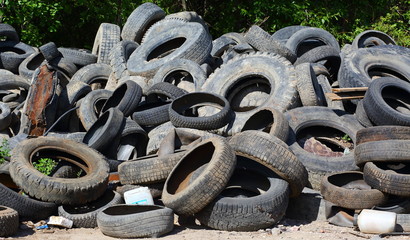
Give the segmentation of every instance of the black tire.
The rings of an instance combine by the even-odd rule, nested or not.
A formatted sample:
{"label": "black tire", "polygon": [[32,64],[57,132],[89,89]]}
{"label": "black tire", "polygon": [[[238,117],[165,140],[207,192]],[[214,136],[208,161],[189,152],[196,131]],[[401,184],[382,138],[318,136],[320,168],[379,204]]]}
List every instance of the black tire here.
{"label": "black tire", "polygon": [[383,140],[363,143],[358,145],[355,150],[355,159],[356,163],[359,167],[363,166],[367,162],[401,162],[405,163],[410,161],[410,138],[407,140]]}
{"label": "black tire", "polygon": [[83,67],[75,73],[71,79],[71,81],[79,81],[91,85],[95,83],[100,83],[105,85],[108,80],[108,78],[112,71],[111,67],[107,64],[103,63],[94,63]]}
{"label": "black tire", "polygon": [[325,96],[319,84],[316,76],[310,63],[304,63],[299,65],[295,68],[297,72],[297,85],[300,98],[303,106],[321,106],[325,105]]}
{"label": "black tire", "polygon": [[138,107],[132,115],[132,119],[137,123],[143,126],[157,126],[164,123],[168,122],[170,120],[169,115],[169,109],[170,103],[168,102],[157,102],[153,103],[150,103],[144,104]]}
{"label": "black tire", "polygon": [[29,90],[30,87],[30,83],[25,79],[17,75],[3,75],[1,80],[0,83],[0,90],[9,90],[14,89],[19,90],[17,89],[22,88],[26,90]]}
{"label": "black tire", "polygon": [[363,106],[370,120],[376,125],[393,125],[410,126],[410,113],[400,112],[395,109],[387,103],[387,98],[391,97],[392,99],[403,101],[407,109],[410,110],[410,83],[401,80],[396,78],[388,77],[383,77],[373,81],[366,92],[363,101]]}
{"label": "black tire", "polygon": [[[370,47],[373,45],[386,45],[384,44],[396,45],[396,43],[390,36],[383,32],[374,30],[367,30],[362,32],[356,36],[352,43],[352,48],[355,50],[362,48]],[[377,40],[373,40],[371,45],[365,43],[371,38],[377,38]]]}
{"label": "black tire", "polygon": [[19,225],[19,216],[17,211],[9,207],[4,206],[0,206],[0,237],[6,237],[10,236],[14,234],[18,231]]}
{"label": "black tire", "polygon": [[169,121],[167,122],[162,124],[150,130],[148,133],[149,140],[147,146],[147,155],[155,154],[158,150],[161,142],[165,136],[167,136],[169,132],[175,129],[174,125]]}
{"label": "black tire", "polygon": [[48,61],[49,65],[56,69],[58,72],[60,76],[59,75],[60,82],[64,77],[66,82],[69,82],[70,78],[76,73],[78,69],[76,65],[70,61],[62,57],[57,57],[50,60]]}
{"label": "black tire", "polygon": [[127,63],[127,67],[132,75],[139,75],[145,77],[151,77],[155,75],[155,72],[167,62],[179,58],[184,58],[202,64],[209,55],[212,47],[212,42],[211,37],[201,25],[197,23],[187,23],[177,28],[172,28],[158,35],[154,38],[137,48],[131,55]]}
{"label": "black tire", "polygon": [[[125,160],[134,159],[138,157],[145,156],[146,154],[146,149],[148,138],[146,131],[137,123],[130,118],[126,118],[125,127],[122,129],[119,143],[119,147],[117,151],[118,160]],[[119,157],[122,152],[122,146],[126,146],[130,144],[134,148],[129,158],[128,159],[120,158]]]}
{"label": "black tire", "polygon": [[156,95],[156,96],[161,98],[165,97],[171,100],[175,100],[175,99],[180,97],[187,93],[185,90],[181,89],[170,83],[166,82],[160,82],[155,84],[151,87],[148,90],[146,94],[149,98],[150,95]]}
{"label": "black tire", "polygon": [[44,57],[40,52],[37,51],[33,53],[21,62],[20,66],[19,64],[18,72],[20,76],[31,81],[33,75],[36,68],[40,67],[40,65],[44,62],[45,58]]}
{"label": "black tire", "polygon": [[236,127],[235,122],[243,123],[243,120],[256,112],[261,108],[269,106],[283,112],[298,105],[296,85],[296,73],[293,66],[285,59],[277,55],[266,53],[253,53],[249,54],[242,54],[223,65],[213,73],[209,77],[203,86],[202,91],[218,94],[229,99],[234,99],[234,93],[240,90],[237,86],[247,87],[251,83],[268,86],[271,90],[269,94],[269,98],[265,100],[263,104],[251,110],[243,112],[235,112],[236,119],[232,126],[222,131],[229,135],[234,134],[240,131],[241,126]]}
{"label": "black tire", "polygon": [[103,113],[109,109],[114,107],[120,110],[124,115],[126,117],[130,116],[135,110],[137,108],[142,96],[142,89],[138,84],[133,81],[128,80],[117,87],[110,97],[107,100],[100,112]]}
{"label": "black tire", "polygon": [[141,43],[142,38],[147,29],[156,22],[164,18],[166,14],[160,7],[153,3],[148,2],[140,5],[128,16],[126,23],[125,23],[121,33],[122,40],[129,40],[134,41],[138,43]]}
{"label": "black tire", "polygon": [[98,55],[97,56],[97,63],[102,63],[109,64],[110,62],[109,58],[109,54],[111,50],[114,46],[116,44],[120,41],[120,27],[114,24],[108,23],[102,23],[99,28],[96,35],[93,46],[92,50],[92,54]]}
{"label": "black tire", "polygon": [[53,42],[49,42],[39,47],[39,50],[40,52],[44,57],[47,61],[51,61],[55,59],[55,58],[59,58],[63,57],[62,53],[58,51],[58,49],[55,43]]}
{"label": "black tire", "polygon": [[5,23],[1,23],[0,26],[0,36],[5,37],[6,37],[5,41],[12,41],[19,42],[20,40],[17,32],[14,27],[13,27],[10,25]]}
{"label": "black tire", "polygon": [[185,59],[176,59],[165,64],[160,68],[158,70],[154,76],[149,82],[150,85],[153,86],[156,84],[163,82],[168,82],[173,84],[177,86],[181,82],[185,81],[194,83],[195,89],[183,89],[189,92],[198,91],[202,86],[207,78],[206,74],[202,69],[199,64],[193,61]]}
{"label": "black tire", "polygon": [[229,141],[229,143],[235,151],[236,154],[242,156],[247,157],[261,164],[270,169],[284,179],[289,182],[291,192],[290,196],[295,197],[299,195],[307,184],[308,176],[306,169],[303,165],[290,150],[286,144],[283,141],[264,132],[249,130],[233,136]]}
{"label": "black tire", "polygon": [[[233,150],[223,138],[214,137],[203,141],[187,152],[173,169],[167,179],[165,183],[162,195],[162,200],[165,206],[169,207],[174,210],[177,214],[184,215],[190,215],[198,212],[213,200],[224,188],[232,174],[236,164],[236,158]],[[192,183],[187,183],[193,172],[204,164],[208,164],[205,170]]]}
{"label": "black tire", "polygon": [[2,68],[10,71],[16,74],[18,73],[18,69],[23,60],[35,52],[34,48],[22,42],[8,41],[1,41],[0,44],[0,60],[1,58],[0,67]]}
{"label": "black tire", "polygon": [[127,161],[121,164],[120,165],[118,170],[121,184],[150,184],[160,182],[164,182],[167,178],[171,172],[171,171],[180,160],[184,156],[186,152],[182,151],[184,152],[180,152],[164,155],[166,156],[151,155],[136,159],[131,161]]}
{"label": "black tire", "polygon": [[287,40],[295,33],[300,30],[306,28],[308,28],[308,26],[294,25],[292,26],[288,26],[280,29],[273,33],[272,36],[273,38],[277,39],[283,43],[286,44]]}
{"label": "black tire", "polygon": [[364,166],[363,172],[364,176],[364,180],[372,187],[386,193],[398,196],[406,197],[410,197],[410,182],[409,165],[401,163],[387,163],[381,162],[375,163],[371,162],[367,162]]}
{"label": "black tire", "polygon": [[409,140],[410,138],[410,127],[402,126],[373,126],[375,127],[370,127],[359,130],[356,135],[356,145],[359,145],[363,143],[375,141],[390,140]]}
{"label": "black tire", "polygon": [[91,53],[87,50],[81,49],[60,47],[58,50],[63,56],[64,58],[73,63],[81,67],[88,65],[93,64],[97,62],[97,55]]}
{"label": "black tire", "polygon": [[242,126],[241,132],[249,130],[257,130],[269,133],[271,135],[275,136],[281,140],[285,142],[287,140],[289,131],[289,125],[287,120],[284,116],[284,114],[273,108],[266,107],[261,109],[257,112],[249,117],[244,123],[243,128]]}
{"label": "black tire", "polygon": [[155,238],[172,231],[174,224],[174,215],[172,210],[163,206],[153,205],[115,205],[104,209],[97,214],[97,223],[99,228],[102,232],[105,235],[117,238],[126,238],[149,237]]}
{"label": "black tire", "polygon": [[288,141],[287,142],[293,152],[303,164],[309,172],[309,181],[311,186],[315,189],[320,189],[320,182],[324,175],[340,171],[349,171],[358,170],[354,160],[354,150],[340,157],[335,157],[321,156],[307,151],[300,145],[298,141],[303,139],[310,135],[317,137],[332,133],[341,137],[347,134],[355,144],[356,140],[356,132],[364,127],[353,116],[343,111],[324,107],[301,107],[286,112],[285,116],[289,122],[290,129]]}
{"label": "black tire", "polygon": [[100,111],[105,102],[112,94],[112,92],[108,90],[103,89],[100,89],[92,91],[90,93],[85,96],[81,102],[80,108],[78,109],[77,113],[85,130],[89,130],[94,123],[98,120],[98,116],[100,115]]}
{"label": "black tire", "polygon": [[116,108],[110,108],[100,116],[100,118],[93,124],[84,137],[83,142],[92,148],[93,148],[102,152],[106,152],[108,146],[113,144],[113,141],[119,137],[120,131],[122,127],[123,127],[125,123],[125,119],[121,111]]}
{"label": "black tire", "polygon": [[[226,99],[218,95],[210,93],[202,92],[195,92],[186,94],[174,100],[171,104],[169,108],[169,114],[170,120],[174,126],[179,127],[193,128],[203,130],[209,130],[221,128],[225,125],[230,121],[232,116],[229,103]],[[217,109],[218,108],[222,109],[214,115],[204,117],[190,116],[185,116],[189,109],[196,105],[200,105],[204,106],[211,105],[217,105]]]}
{"label": "black tire", "polygon": [[1,131],[9,127],[11,123],[12,118],[11,111],[7,104],[2,102],[0,102],[0,131]]}
{"label": "black tire", "polygon": [[110,61],[110,65],[112,69],[112,72],[114,77],[117,81],[122,78],[126,76],[129,76],[129,73],[127,69],[127,62],[129,58],[132,53],[139,45],[139,44],[133,41],[128,40],[124,40],[122,41],[117,43],[111,50],[109,56]]}
{"label": "black tire", "polygon": [[341,63],[340,50],[333,48],[335,47],[324,45],[326,46],[320,46],[312,49],[305,53],[297,59],[295,63],[294,64],[295,66],[300,65],[300,64],[309,62],[310,63],[316,63],[320,62],[325,61],[324,65],[328,70],[330,74],[330,78],[334,80],[336,80]]}
{"label": "black tire", "polygon": [[212,57],[217,58],[222,56],[224,52],[225,52],[232,46],[237,44],[233,39],[225,36],[220,36],[220,37],[214,40],[213,39],[212,46],[213,46],[210,54],[211,54]]}
{"label": "black tire", "polygon": [[[103,194],[107,186],[108,180],[108,164],[103,156],[97,152],[83,144],[70,140],[62,140],[58,138],[48,137],[39,137],[34,139],[29,139],[21,142],[15,149],[12,154],[10,166],[10,175],[17,185],[28,194],[44,201],[50,201],[61,204],[82,204],[94,200]],[[50,157],[55,159],[59,159],[73,163],[83,169],[85,176],[79,178],[63,179],[50,177],[45,175],[38,171],[33,167],[32,162],[37,160],[42,157]],[[38,152],[40,156],[34,156]]]}
{"label": "black tire", "polygon": [[292,63],[296,62],[296,58],[295,52],[293,52],[289,49],[283,44],[279,41],[272,37],[265,31],[257,25],[252,25],[244,36],[247,42],[256,49],[260,51],[267,52],[272,52],[278,54],[287,59]]}
{"label": "black tire", "polygon": [[356,107],[355,114],[354,114],[356,118],[363,126],[367,128],[370,127],[374,126],[374,125],[370,119],[368,117],[363,106],[363,102],[362,100],[358,102]]}
{"label": "black tire", "polygon": [[285,213],[288,204],[289,194],[289,186],[286,181],[282,179],[268,169],[260,169],[264,167],[255,162],[257,166],[253,166],[249,164],[241,164],[242,161],[251,162],[254,161],[238,156],[238,161],[237,166],[225,189],[218,195],[214,201],[194,216],[204,225],[216,229],[228,231],[254,231],[269,227],[281,220]]}
{"label": "black tire", "polygon": [[403,47],[390,45],[381,46],[368,48],[361,48],[344,56],[338,76],[339,83],[341,88],[353,87],[368,87],[373,79],[380,76],[383,77],[389,76],[399,78],[410,82],[410,71],[408,67],[410,63],[410,49]]}
{"label": "black tire", "polygon": [[209,33],[208,25],[198,13],[194,11],[180,11],[182,12],[178,12],[167,15],[164,19],[180,19],[184,20],[188,22],[195,22],[201,24]]}
{"label": "black tire", "polygon": [[321,183],[321,194],[325,200],[329,201],[341,207],[351,209],[363,209],[372,208],[379,205],[386,203],[388,199],[388,195],[383,193],[376,189],[370,189],[372,188],[363,181],[363,172],[347,171],[328,175],[329,176],[324,177]]}
{"label": "black tire", "polygon": [[[3,185],[5,182],[3,181],[5,173],[2,173],[1,176],[2,180],[2,184],[0,184],[0,205],[6,206],[15,209],[19,214],[20,220],[30,220],[34,221],[39,220],[44,220],[53,215],[57,213],[57,206],[55,203],[38,201],[38,200],[28,197],[22,195]],[[8,173],[6,177],[11,180]]]}
{"label": "black tire", "polygon": [[62,205],[58,207],[58,215],[64,217],[73,221],[73,227],[84,228],[93,228],[97,227],[97,214],[105,208],[118,204],[122,204],[124,202],[120,194],[116,192],[111,190],[107,190],[101,197],[93,201],[88,203],[81,206]]}
{"label": "black tire", "polygon": [[318,40],[322,42],[326,45],[333,46],[336,50],[340,51],[340,47],[338,42],[333,35],[328,32],[325,30],[319,28],[309,27],[310,28],[305,28],[301,29],[293,34],[289,38],[286,43],[286,47],[288,48],[298,56],[299,56],[300,51],[300,47],[304,41],[312,39]]}

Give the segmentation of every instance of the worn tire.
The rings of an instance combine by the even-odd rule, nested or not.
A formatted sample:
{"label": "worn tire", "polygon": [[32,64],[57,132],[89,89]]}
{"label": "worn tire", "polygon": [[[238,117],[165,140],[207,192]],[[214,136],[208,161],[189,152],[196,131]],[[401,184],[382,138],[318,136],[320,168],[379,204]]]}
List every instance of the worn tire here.
{"label": "worn tire", "polygon": [[119,204],[106,208],[97,214],[97,223],[100,230],[105,235],[117,238],[126,238],[149,237],[155,238],[172,231],[174,224],[174,215],[172,210],[166,207],[155,205],[129,205]]}
{"label": "worn tire", "polygon": [[135,110],[137,108],[142,96],[142,89],[138,84],[133,81],[128,80],[117,87],[112,94],[107,100],[101,110],[101,113],[103,113],[109,109],[114,107],[120,110],[123,114],[126,117],[130,116]]}
{"label": "worn tire", "polygon": [[340,51],[340,47],[338,42],[333,35],[328,32],[325,30],[318,28],[311,27],[307,28],[303,28],[296,32],[290,36],[286,43],[286,47],[288,48],[298,56],[299,56],[299,50],[300,51],[299,47],[300,47],[303,41],[310,39],[316,39],[321,41],[327,45],[331,46]]}
{"label": "worn tire", "polygon": [[150,155],[130,161],[126,161],[119,165],[119,169],[118,170],[121,184],[150,184],[160,182],[165,182],[172,170],[185,154],[187,152],[183,151],[162,156],[154,155]]}
{"label": "worn tire", "polygon": [[359,130],[356,134],[356,145],[359,145],[363,143],[375,141],[390,140],[409,140],[410,138],[410,127],[402,126],[373,126],[375,127],[370,127]]}
{"label": "worn tire", "polygon": [[410,138],[407,140],[381,140],[372,142],[368,142],[360,144],[355,148],[355,162],[359,167],[363,166],[367,162],[401,162],[406,163],[410,161]]}
{"label": "worn tire", "polygon": [[[103,194],[106,188],[108,181],[108,164],[103,156],[85,145],[69,140],[63,140],[51,137],[37,137],[39,138],[25,140],[18,145],[13,152],[10,165],[10,175],[17,185],[28,194],[44,201],[50,201],[61,204],[82,204],[94,200]],[[33,168],[32,162],[34,153],[44,150],[44,157],[62,158],[63,160],[71,162],[81,167],[86,173],[85,177],[67,179],[63,179],[50,177],[43,174]],[[52,151],[47,154],[47,150]]]}
{"label": "worn tire", "polygon": [[102,23],[99,28],[96,35],[93,46],[92,50],[92,54],[98,55],[97,56],[97,63],[102,63],[109,64],[110,62],[109,58],[109,54],[111,50],[114,46],[116,44],[120,41],[120,27],[117,25],[109,23]]}
{"label": "worn tire", "polygon": [[10,236],[14,234],[18,231],[19,225],[19,216],[17,211],[9,207],[4,206],[0,206],[0,237],[6,237]]}
{"label": "worn tire", "polygon": [[402,101],[407,105],[406,108],[410,109],[410,83],[396,78],[388,77],[383,77],[375,80],[371,83],[368,89],[365,94],[363,101],[363,106],[370,120],[376,125],[393,125],[410,126],[410,113],[400,112],[395,109],[387,103],[386,98],[391,97],[394,99]]}
{"label": "worn tire", "polygon": [[[365,43],[371,38],[377,38],[376,45],[382,44],[385,45],[385,44],[396,45],[396,43],[390,36],[383,32],[374,30],[367,30],[362,32],[356,36],[352,43],[352,47],[355,51],[356,50],[360,48],[364,48],[369,47],[369,45]],[[371,41],[374,42],[376,41]]]}
{"label": "worn tire", "polygon": [[338,133],[348,134],[354,144],[356,141],[356,132],[364,127],[351,115],[343,111],[324,107],[302,107],[300,108],[293,109],[285,113],[285,116],[289,122],[290,129],[289,136],[287,143],[292,151],[303,164],[309,172],[309,181],[311,186],[315,189],[320,189],[320,183],[323,176],[330,173],[341,171],[350,171],[359,169],[355,164],[354,157],[354,151],[340,157],[327,157],[314,154],[307,151],[298,143],[298,139],[302,137],[302,133],[306,134],[307,128],[314,128],[309,132],[320,135],[319,128],[323,130],[327,128]]}
{"label": "worn tire", "polygon": [[407,81],[410,81],[410,70],[408,66],[410,63],[410,49],[403,47],[391,45],[383,45],[385,46],[380,46],[368,48],[361,48],[346,55],[342,59],[340,70],[338,76],[339,83],[341,88],[356,87],[368,87],[373,80],[374,77],[380,76],[385,77],[387,76],[400,78]]}
{"label": "worn tire", "polygon": [[121,32],[121,36],[123,40],[129,40],[134,41],[140,44],[144,34],[148,29],[152,25],[156,22],[164,18],[166,14],[160,7],[155,4],[150,2],[146,2],[138,6],[128,17]]}
{"label": "worn tire", "polygon": [[248,43],[256,49],[260,51],[267,52],[272,52],[278,54],[283,57],[284,57],[292,63],[294,63],[297,58],[294,52],[287,48],[284,44],[272,37],[265,31],[257,25],[252,25],[244,36],[244,37]]}
{"label": "worn tire", "polygon": [[58,207],[58,212],[59,216],[61,216],[73,221],[73,227],[82,228],[93,228],[97,227],[97,214],[102,210],[107,207],[109,207],[118,204],[124,203],[124,202],[120,194],[116,192],[111,190],[107,190],[101,197],[93,201],[88,203],[81,206],[62,205]]}
{"label": "worn tire", "polygon": [[[223,190],[234,170],[236,163],[235,153],[226,140],[218,137],[213,137],[205,140],[188,151],[172,170],[165,183],[162,195],[162,200],[165,206],[169,207],[174,210],[177,214],[184,215],[190,215],[200,211],[208,204]],[[197,179],[190,183],[189,180],[194,171],[207,163],[207,166]]]}
{"label": "worn tire", "polygon": [[363,171],[364,177],[364,181],[372,187],[381,191],[385,193],[405,197],[410,197],[410,182],[409,165],[400,163],[392,164],[381,162],[375,163],[371,162],[367,162],[364,166]]}
{"label": "worn tire", "polygon": [[128,40],[124,40],[122,41],[117,43],[111,50],[109,56],[110,61],[110,65],[112,69],[113,76],[117,81],[122,78],[126,76],[130,76],[127,68],[127,62],[129,58],[132,53],[139,45],[139,44],[133,41]]}
{"label": "worn tire", "polygon": [[184,58],[202,64],[206,59],[210,53],[212,46],[212,41],[208,32],[198,23],[187,23],[177,28],[172,28],[165,31],[136,49],[131,55],[127,63],[127,67],[131,74],[146,77],[153,77],[158,69],[168,62],[180,58]]}
{"label": "worn tire", "polygon": [[329,176],[324,177],[321,183],[321,194],[325,200],[329,201],[341,207],[351,209],[363,209],[372,208],[379,205],[386,203],[388,199],[388,195],[383,193],[376,189],[371,189],[371,187],[364,182],[363,177],[363,173],[359,172],[351,171],[347,171],[328,175]]}
{"label": "worn tire", "polygon": [[20,40],[17,32],[14,27],[13,27],[10,25],[5,23],[1,23],[0,26],[0,36],[6,37],[5,41],[12,41],[19,42]]}
{"label": "worn tire", "polygon": [[229,141],[229,143],[235,151],[237,155],[249,158],[261,164],[270,169],[288,182],[291,190],[290,196],[295,197],[299,195],[307,184],[308,174],[302,163],[295,156],[284,142],[277,138],[263,132],[253,130],[249,130],[233,136]]}
{"label": "worn tire", "polygon": [[362,100],[357,103],[356,109],[354,114],[356,118],[363,126],[367,128],[370,127],[374,126],[374,125],[370,119],[368,117],[363,106],[363,102]]}
{"label": "worn tire", "polygon": [[310,63],[304,63],[295,67],[297,74],[297,86],[300,98],[303,106],[323,106],[325,101],[325,96],[320,86],[317,78]]}
{"label": "worn tire", "polygon": [[105,102],[112,94],[112,92],[108,90],[103,89],[100,89],[92,91],[90,93],[85,96],[81,102],[80,107],[77,111],[77,113],[84,128],[88,131],[94,123],[98,120],[98,116],[100,115],[100,111]]}
{"label": "worn tire", "polygon": [[[209,130],[221,128],[229,122],[232,115],[230,110],[230,106],[228,101],[224,98],[218,95],[210,93],[202,92],[195,92],[186,94],[172,101],[171,105],[169,107],[169,116],[170,120],[174,126],[179,127],[193,128],[201,130]],[[221,110],[215,114],[206,117],[186,116],[184,113],[192,107],[199,104],[204,105],[204,106],[211,105],[217,105]]]}
{"label": "worn tire", "polygon": [[206,80],[207,77],[205,72],[202,69],[199,64],[193,61],[185,59],[176,59],[165,64],[160,68],[158,70],[154,76],[148,83],[152,86],[161,82],[169,82],[175,85],[179,85],[179,82],[186,81],[191,82],[195,85],[195,89],[183,89],[189,92],[198,91],[202,86]]}
{"label": "worn tire", "polygon": [[234,91],[239,91],[238,86],[247,86],[251,83],[268,86],[271,90],[269,94],[269,98],[264,101],[260,106],[245,112],[235,112],[236,117],[234,124],[221,131],[229,135],[239,132],[242,126],[236,125],[235,122],[242,123],[244,119],[255,113],[261,108],[269,106],[283,112],[298,105],[296,85],[296,72],[290,62],[285,59],[274,54],[264,53],[251,53],[249,54],[242,54],[232,59],[211,74],[202,87],[202,91],[218,94],[229,99],[233,99]]}
{"label": "worn tire", "polygon": [[269,133],[269,134],[274,136],[285,142],[287,140],[289,131],[289,126],[288,122],[283,113],[273,108],[266,107],[261,109],[257,112],[249,117],[244,123],[243,128],[242,126],[241,132],[249,130],[258,130]]}
{"label": "worn tire", "polygon": [[226,188],[217,196],[215,200],[194,216],[204,225],[216,229],[228,231],[254,231],[269,227],[281,220],[285,213],[288,204],[289,196],[289,186],[287,182],[279,177],[268,169],[260,169],[264,167],[255,162],[259,166],[254,166],[250,164],[241,164],[242,161],[254,161],[238,156],[238,164]]}

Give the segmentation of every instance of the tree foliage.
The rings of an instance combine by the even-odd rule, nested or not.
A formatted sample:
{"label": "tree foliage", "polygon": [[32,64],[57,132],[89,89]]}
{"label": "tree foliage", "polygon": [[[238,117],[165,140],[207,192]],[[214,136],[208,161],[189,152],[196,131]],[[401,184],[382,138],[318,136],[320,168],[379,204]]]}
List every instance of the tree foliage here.
{"label": "tree foliage", "polygon": [[[318,27],[325,29],[332,33],[342,44],[351,42],[359,32],[369,29],[374,29],[386,32],[396,40],[399,45],[410,46],[410,0],[381,0],[377,1],[367,0],[358,1],[304,0],[285,1],[281,0],[259,0],[255,1],[241,0],[226,0],[222,1],[212,0],[158,0],[153,2],[169,13],[181,11],[195,11],[202,16],[209,25],[212,36],[215,38],[227,32],[243,32],[254,24],[260,25],[263,29],[271,33],[281,28],[291,25],[304,25]],[[56,42],[58,46],[91,48],[99,25],[103,22],[108,22],[123,26],[128,16],[137,6],[148,1],[140,0],[109,0],[105,1],[97,0],[2,0],[0,6],[1,22],[9,23],[17,29],[23,41],[34,46],[38,46],[50,41]]]}

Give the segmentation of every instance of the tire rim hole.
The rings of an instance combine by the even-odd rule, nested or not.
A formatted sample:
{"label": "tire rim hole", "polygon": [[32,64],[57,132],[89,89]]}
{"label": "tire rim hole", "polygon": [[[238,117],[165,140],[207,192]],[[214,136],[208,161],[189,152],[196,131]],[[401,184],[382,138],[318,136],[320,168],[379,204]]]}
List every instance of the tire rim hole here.
{"label": "tire rim hole", "polygon": [[[332,127],[324,126],[310,126],[299,129],[296,134],[296,139],[298,143],[303,149],[316,155],[323,156],[327,156],[329,153],[329,151],[324,149],[324,146],[328,148],[339,156],[343,156],[336,153],[344,153],[346,148],[353,151],[354,145],[352,139],[349,135],[344,132]],[[313,138],[321,144],[316,144],[311,147],[306,147],[306,142],[312,138]]]}
{"label": "tire rim hole", "polygon": [[189,72],[180,70],[178,71],[174,71],[169,74],[164,78],[164,82],[167,82],[172,84],[176,86],[182,82],[185,81],[189,82],[194,83],[193,77],[192,76]]}
{"label": "tire rim hole", "polygon": [[374,162],[375,165],[379,168],[385,171],[389,171],[394,172],[400,174],[410,174],[410,166],[401,162],[391,162],[387,163],[383,162]]}
{"label": "tire rim hole", "polygon": [[388,67],[384,66],[372,66],[366,71],[368,72],[368,76],[373,80],[377,78],[384,77],[393,77],[401,79],[406,81],[410,81],[407,78],[398,71],[393,68]]}
{"label": "tire rim hole", "polygon": [[362,173],[343,173],[341,174],[336,174],[328,177],[328,181],[332,184],[336,186],[348,189],[355,190],[369,190],[372,188],[364,181]]}
{"label": "tire rim hole", "polygon": [[191,178],[195,171],[202,166],[208,163],[212,158],[215,151],[215,147],[212,142],[209,142],[197,147],[191,152],[182,159],[178,164],[175,170],[169,178],[167,188],[167,192],[171,194],[175,194],[185,189],[190,183]]}
{"label": "tire rim hole", "polygon": [[269,133],[274,122],[274,118],[272,112],[268,110],[261,110],[253,115],[245,122],[244,126],[241,131],[252,130],[257,130]]}
{"label": "tire rim hole", "polygon": [[53,160],[56,164],[52,170],[50,176],[54,174],[58,169],[59,167],[64,166],[65,163],[73,167],[73,172],[76,172],[72,176],[64,177],[65,178],[77,178],[85,176],[90,172],[89,168],[85,162],[78,157],[73,155],[69,153],[54,149],[44,149],[33,152],[30,158],[31,164],[39,162],[41,158],[49,158]]}
{"label": "tire rim hole", "polygon": [[401,88],[396,87],[392,86],[388,86],[388,87],[383,88],[381,92],[382,97],[386,103],[388,105],[395,110],[404,114],[410,114],[410,100],[408,97],[410,93]]}
{"label": "tire rim hole", "polygon": [[129,215],[139,213],[156,210],[163,209],[163,207],[152,205],[120,205],[116,206],[113,206],[109,207],[102,211],[106,214],[115,216],[118,215]]}
{"label": "tire rim hole", "polygon": [[15,53],[21,55],[26,53],[26,52],[20,49],[12,47],[1,47],[0,50],[2,53],[8,53],[6,52]]}
{"label": "tire rim hole", "polygon": [[239,79],[238,81],[229,88],[225,95],[225,99],[226,98],[230,104],[232,110],[236,112],[245,112],[250,111],[258,107],[267,101],[272,90],[275,86],[272,86],[267,78],[261,75],[256,74],[254,75],[249,75]]}
{"label": "tire rim hole", "polygon": [[180,37],[179,38],[175,38],[162,44],[154,49],[148,56],[147,59],[148,62],[151,61],[160,59],[165,57],[171,54],[172,53],[177,49],[183,45],[186,40],[186,38]]}

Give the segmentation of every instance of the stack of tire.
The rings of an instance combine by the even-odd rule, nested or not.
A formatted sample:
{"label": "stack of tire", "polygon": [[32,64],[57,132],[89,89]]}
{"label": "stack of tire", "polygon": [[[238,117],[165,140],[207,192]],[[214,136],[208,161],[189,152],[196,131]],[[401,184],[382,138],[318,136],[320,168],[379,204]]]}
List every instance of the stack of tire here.
{"label": "stack of tire", "polygon": [[[246,33],[228,33],[213,39],[204,20],[194,12],[181,12],[168,15],[154,3],[144,3],[133,11],[122,28],[114,24],[102,23],[98,29],[92,51],[59,47],[51,42],[36,48],[23,45],[13,27],[0,23],[0,35],[6,37],[0,44],[1,69],[0,74],[0,129],[13,149],[10,162],[1,166],[10,181],[2,180],[0,204],[15,209],[21,219],[38,220],[57,214],[73,220],[75,227],[99,227],[104,234],[120,238],[160,236],[173,230],[174,214],[196,217],[203,225],[222,230],[251,231],[271,226],[283,218],[290,197],[297,197],[305,186],[318,190],[324,175],[361,170],[354,145],[365,145],[357,134],[367,127],[375,125],[408,125],[409,111],[408,88],[410,55],[408,48],[400,47],[386,34],[376,31],[366,31],[356,37],[352,44],[341,49],[335,37],[323,29],[301,26],[288,26],[271,35],[258,26],[251,26]],[[41,85],[40,67],[46,67],[55,77],[52,99],[44,110],[46,125],[43,136],[27,136],[30,125],[31,93],[35,87]],[[359,87],[370,86],[363,101],[332,101],[326,94],[338,87]],[[122,205],[124,192],[141,186],[148,186],[157,205]],[[32,166],[43,158],[53,158],[59,162],[49,176],[41,173]],[[360,197],[369,199],[367,207],[384,202],[386,190],[374,190]],[[359,171],[343,176],[327,177],[329,183],[346,186],[346,179],[357,180],[363,178]],[[326,197],[331,190],[322,192],[326,199],[340,199],[342,205],[350,201],[343,191],[334,197]],[[367,180],[365,167],[364,179],[355,187],[375,184],[377,180]],[[350,139],[351,149],[343,145],[333,137]],[[10,187],[24,191],[29,197],[16,193]],[[117,174],[119,182],[110,181]],[[396,161],[405,164],[404,156]],[[331,149],[330,145],[337,145],[337,150]]]}

